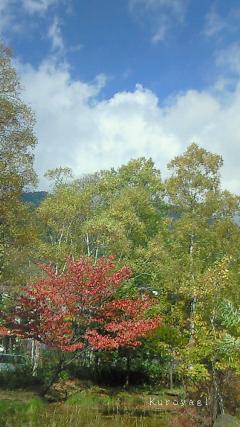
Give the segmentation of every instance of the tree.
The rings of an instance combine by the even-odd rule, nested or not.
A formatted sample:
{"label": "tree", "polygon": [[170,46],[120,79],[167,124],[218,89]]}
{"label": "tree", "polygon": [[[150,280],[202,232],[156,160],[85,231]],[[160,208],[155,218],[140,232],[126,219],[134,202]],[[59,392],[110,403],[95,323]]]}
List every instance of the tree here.
{"label": "tree", "polygon": [[[235,238],[239,239],[239,228],[234,222],[234,218],[239,209],[239,198],[226,191],[222,191],[220,185],[220,168],[223,163],[221,156],[209,152],[192,143],[183,155],[177,157],[169,163],[168,167],[172,171],[172,175],[166,182],[168,198],[171,204],[179,209],[180,217],[173,225],[174,238],[180,251],[177,257],[184,272],[183,280],[187,285],[187,290],[185,294],[190,300],[190,342],[194,340],[194,322],[197,300],[195,289],[196,277],[208,267],[225,256],[233,253],[232,247]],[[220,244],[218,233],[222,238]],[[224,232],[219,233],[222,227]]]}
{"label": "tree", "polygon": [[[219,322],[220,307],[224,300],[231,301],[234,310],[239,299],[239,257],[240,229],[236,221],[236,216],[239,212],[239,197],[221,189],[220,170],[223,162],[221,157],[193,144],[182,155],[178,156],[169,163],[169,168],[173,174],[165,182],[169,208],[169,216],[163,221],[159,223],[159,231],[148,243],[148,248],[141,252],[142,258],[138,269],[148,276],[149,285],[160,294],[160,311],[167,325],[173,327],[182,338],[172,344],[172,355],[176,360],[176,365],[184,380],[196,385],[203,381],[210,380],[215,388],[214,394],[217,398],[217,410],[221,409],[220,387],[216,390],[217,383],[227,367],[232,368],[234,363],[221,363],[222,357],[217,349],[229,334],[225,326]],[[233,350],[231,357],[236,361],[235,355]],[[228,281],[224,276],[227,270]]]}
{"label": "tree", "polygon": [[[12,265],[9,269],[9,262],[20,252],[21,254],[26,241],[31,242],[31,234],[26,226],[26,220],[28,215],[26,206],[24,206],[20,199],[23,189],[36,183],[36,175],[33,169],[33,152],[36,142],[36,138],[33,132],[34,119],[30,108],[23,103],[20,97],[20,85],[15,70],[11,64],[11,51],[2,44],[0,44],[0,207],[1,263],[0,268],[2,288],[9,282],[9,270],[15,271]],[[24,222],[24,231],[19,229],[19,225]]]}
{"label": "tree", "polygon": [[[163,214],[163,190],[159,171],[155,168],[151,159],[140,158],[129,162],[116,170],[104,171],[78,179],[69,184],[57,181],[52,194],[44,200],[38,210],[38,214],[43,226],[42,242],[39,247],[39,256],[44,260],[50,260],[55,266],[56,270],[61,271],[65,265],[65,257],[69,255],[76,257],[80,255],[92,256],[96,258],[113,254],[127,264],[131,265],[138,248],[146,245],[149,238],[157,232],[158,224]],[[56,176],[56,171],[52,171],[51,175]],[[64,171],[60,168],[57,172]]]}
{"label": "tree", "polygon": [[42,279],[24,288],[21,296],[14,307],[12,315],[6,324],[13,334],[26,338],[32,338],[47,345],[64,351],[73,352],[86,346],[93,350],[135,347],[141,344],[141,338],[150,331],[158,327],[160,323],[159,317],[150,318],[145,315],[146,310],[154,304],[153,300],[146,296],[132,298],[121,298],[118,294],[123,282],[131,277],[131,271],[126,266],[117,271],[111,257],[99,259],[96,264],[89,258],[82,258],[77,261],[68,260],[65,273],[58,276],[50,266],[42,267],[47,276]]}

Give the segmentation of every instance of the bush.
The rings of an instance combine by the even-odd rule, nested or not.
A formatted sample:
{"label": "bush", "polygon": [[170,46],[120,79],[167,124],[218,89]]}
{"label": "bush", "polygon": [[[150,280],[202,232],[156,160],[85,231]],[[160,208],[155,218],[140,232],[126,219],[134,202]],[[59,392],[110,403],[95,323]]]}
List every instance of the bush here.
{"label": "bush", "polygon": [[240,376],[233,371],[229,370],[225,375],[223,383],[223,398],[225,407],[230,414],[235,415],[240,409]]}
{"label": "bush", "polygon": [[170,422],[170,427],[200,427],[209,427],[212,425],[211,418],[200,412],[195,409],[197,408],[183,408],[180,413],[172,418]]}
{"label": "bush", "polygon": [[33,386],[34,385],[38,385],[42,382],[39,378],[32,375],[32,370],[31,366],[26,366],[17,368],[15,371],[5,371],[0,373],[0,382],[1,386],[11,389]]}

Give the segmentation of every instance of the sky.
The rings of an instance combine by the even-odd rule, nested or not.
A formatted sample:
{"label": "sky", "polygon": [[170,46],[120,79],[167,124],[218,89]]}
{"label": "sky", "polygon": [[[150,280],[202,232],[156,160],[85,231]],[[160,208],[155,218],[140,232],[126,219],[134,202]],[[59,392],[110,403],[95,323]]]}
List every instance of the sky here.
{"label": "sky", "polygon": [[172,158],[184,152],[189,144],[195,142],[208,150],[222,155],[224,160],[222,172],[223,187],[240,195],[240,0],[234,0],[55,0],[0,0],[0,37],[14,51],[14,64],[17,69],[23,88],[22,97],[32,108],[36,117],[35,131],[39,141],[35,153],[35,168],[39,175],[39,189],[45,189],[48,185],[43,175],[50,168],[69,166],[76,177],[102,169],[117,167],[133,158],[141,157],[152,158],[165,179],[168,173],[166,165]]}

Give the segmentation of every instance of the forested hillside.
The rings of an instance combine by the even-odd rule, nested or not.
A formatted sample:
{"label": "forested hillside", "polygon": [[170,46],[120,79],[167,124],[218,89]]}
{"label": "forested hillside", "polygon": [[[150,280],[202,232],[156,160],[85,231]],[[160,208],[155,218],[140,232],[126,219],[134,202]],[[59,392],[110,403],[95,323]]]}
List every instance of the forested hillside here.
{"label": "forested hillside", "polygon": [[22,199],[23,201],[28,203],[32,203],[34,206],[38,207],[43,200],[47,195],[48,193],[45,191],[31,191],[24,193],[23,192]]}

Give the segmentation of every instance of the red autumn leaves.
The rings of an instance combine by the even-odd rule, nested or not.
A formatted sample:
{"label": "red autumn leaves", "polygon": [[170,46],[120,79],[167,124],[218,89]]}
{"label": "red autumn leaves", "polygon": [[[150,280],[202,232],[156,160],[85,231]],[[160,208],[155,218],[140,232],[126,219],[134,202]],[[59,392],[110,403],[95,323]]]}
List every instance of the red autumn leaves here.
{"label": "red autumn leaves", "polygon": [[11,326],[12,332],[25,338],[33,338],[52,347],[71,352],[86,347],[93,349],[114,349],[129,346],[134,347],[141,344],[141,338],[160,325],[160,317],[147,318],[145,314],[147,309],[153,305],[153,300],[146,296],[131,299],[118,297],[118,290],[125,281],[131,277],[131,271],[127,266],[117,271],[112,257],[103,257],[95,263],[89,258],[82,258],[77,261],[68,260],[65,273],[57,276],[51,267],[41,267],[45,272],[45,278],[23,289],[23,293],[15,307],[9,326]]}
{"label": "red autumn leaves", "polygon": [[4,337],[10,335],[10,334],[7,328],[3,327],[0,326],[0,337]]}

